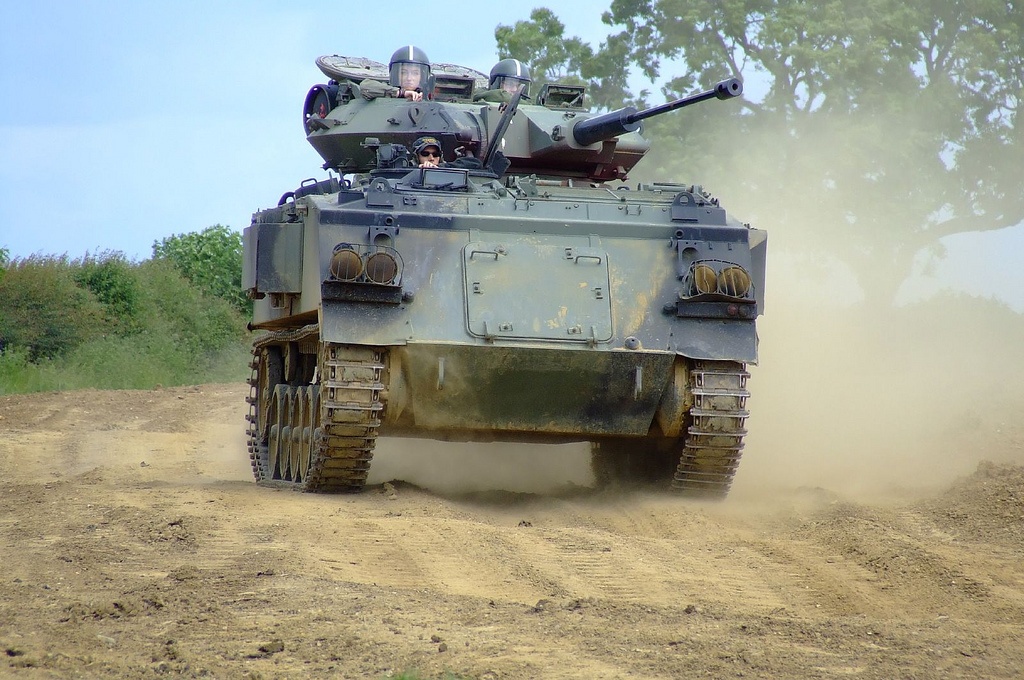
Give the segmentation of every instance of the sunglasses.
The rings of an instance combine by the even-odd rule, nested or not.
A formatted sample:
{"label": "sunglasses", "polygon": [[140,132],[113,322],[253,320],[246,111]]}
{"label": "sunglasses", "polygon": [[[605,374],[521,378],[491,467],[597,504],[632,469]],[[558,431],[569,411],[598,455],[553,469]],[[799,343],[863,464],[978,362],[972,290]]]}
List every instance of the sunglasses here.
{"label": "sunglasses", "polygon": [[419,152],[420,157],[421,156],[428,157],[426,156],[433,157],[440,157],[440,152],[426,151]]}

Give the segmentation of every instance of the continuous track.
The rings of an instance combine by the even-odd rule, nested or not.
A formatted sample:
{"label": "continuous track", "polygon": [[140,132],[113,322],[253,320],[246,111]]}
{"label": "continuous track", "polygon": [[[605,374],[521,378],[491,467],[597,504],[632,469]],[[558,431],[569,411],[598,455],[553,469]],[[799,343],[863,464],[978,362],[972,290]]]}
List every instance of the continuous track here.
{"label": "continuous track", "polygon": [[745,386],[749,375],[742,363],[731,362],[697,361],[691,371],[691,390],[694,397],[694,404],[690,411],[690,421],[679,464],[671,482],[672,488],[692,495],[724,497],[728,492],[740,460],[746,435],[745,422],[749,414],[746,408],[746,399],[751,395]]}
{"label": "continuous track", "polygon": [[591,462],[597,485],[637,484],[664,488],[668,486],[684,495],[708,498],[723,498],[727,495],[740,460],[744,444],[747,397],[746,381],[749,376],[744,364],[735,362],[697,361],[688,367],[689,379],[688,390],[692,399],[692,407],[683,417],[687,419],[686,433],[681,437],[606,438],[593,443]]}
{"label": "continuous track", "polygon": [[[386,350],[319,342],[318,327],[314,325],[292,331],[274,332],[254,341],[247,430],[250,457],[255,479],[262,483],[284,483],[315,492],[357,492],[365,485],[384,408],[387,364]],[[283,381],[286,371],[280,364],[279,354],[289,351],[289,345],[317,351],[316,372],[309,378],[292,376],[291,383]]]}

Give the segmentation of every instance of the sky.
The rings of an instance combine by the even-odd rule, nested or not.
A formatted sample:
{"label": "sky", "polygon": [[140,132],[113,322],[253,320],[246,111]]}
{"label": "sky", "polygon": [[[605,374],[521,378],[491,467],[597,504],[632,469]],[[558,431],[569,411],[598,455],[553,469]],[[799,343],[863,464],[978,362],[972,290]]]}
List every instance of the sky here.
{"label": "sky", "polygon": [[[218,2],[182,0],[44,2],[6,3],[0,21],[0,245],[21,258],[34,253],[80,255],[118,249],[135,260],[151,257],[153,241],[219,224],[244,229],[255,210],[276,205],[280,196],[310,177],[326,178],[321,159],[307,142],[301,125],[302,104],[310,86],[328,81],[314,63],[319,55],[365,56],[386,63],[395,49],[412,42],[423,48],[433,61],[463,64],[487,73],[497,60],[494,28],[528,19],[532,5],[455,1],[388,4],[370,13],[377,3]],[[595,46],[607,33],[599,17],[610,3],[575,0],[544,0],[566,25],[567,33],[593,36]]]}
{"label": "sky", "polygon": [[[6,3],[0,23],[0,245],[14,258],[42,254],[81,256],[116,250],[135,260],[150,258],[154,241],[221,223],[241,231],[254,211],[271,206],[307,178],[323,179],[322,160],[305,141],[300,112],[308,88],[327,79],[313,63],[317,56],[332,54],[368,57],[386,63],[394,49],[411,42],[423,48],[433,61],[463,64],[487,73],[497,59],[494,28],[527,19],[535,6],[549,7],[566,26],[566,36],[578,36],[596,48],[610,31],[600,18],[611,2],[596,0],[540,0],[534,4],[463,1],[374,4],[161,0]],[[927,297],[943,287],[999,297],[1024,313],[1024,279],[1019,262],[1024,250],[1024,225],[1012,229],[946,240],[947,259],[909,281],[902,294],[907,299]],[[987,276],[976,277],[974,266],[984,266]],[[992,267],[992,253],[1003,258]]]}

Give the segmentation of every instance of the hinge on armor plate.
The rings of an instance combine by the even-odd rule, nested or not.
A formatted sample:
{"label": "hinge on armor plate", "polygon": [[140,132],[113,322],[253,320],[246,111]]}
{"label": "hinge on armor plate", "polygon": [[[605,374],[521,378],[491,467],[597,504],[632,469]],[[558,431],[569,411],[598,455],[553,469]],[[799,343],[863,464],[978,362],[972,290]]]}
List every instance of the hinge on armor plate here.
{"label": "hinge on armor plate", "polygon": [[718,206],[718,201],[704,192],[698,185],[688,191],[684,190],[676,194],[671,205],[671,220],[675,222],[722,225],[726,225],[726,215],[725,210]]}
{"label": "hinge on armor plate", "polygon": [[369,207],[395,207],[398,199],[388,181],[382,178],[376,178],[371,182],[366,195],[366,205]]}

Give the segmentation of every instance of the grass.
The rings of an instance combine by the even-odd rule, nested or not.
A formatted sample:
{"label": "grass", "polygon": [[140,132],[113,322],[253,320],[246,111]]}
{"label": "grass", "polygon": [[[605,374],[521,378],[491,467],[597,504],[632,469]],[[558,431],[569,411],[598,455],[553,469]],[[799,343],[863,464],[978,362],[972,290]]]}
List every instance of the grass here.
{"label": "grass", "polygon": [[249,377],[250,346],[248,340],[239,340],[218,350],[192,356],[180,348],[133,343],[131,339],[110,338],[87,343],[79,347],[66,357],[29,362],[26,350],[13,349],[0,354],[0,395],[36,392],[84,389],[151,389],[157,386],[241,382]]}
{"label": "grass", "polygon": [[246,318],[232,302],[203,292],[166,261],[127,262],[121,255],[114,253],[72,260],[64,256],[35,257],[8,263],[0,273],[0,394],[83,389],[150,389],[160,386],[242,381],[247,378],[251,339],[245,331]]}

